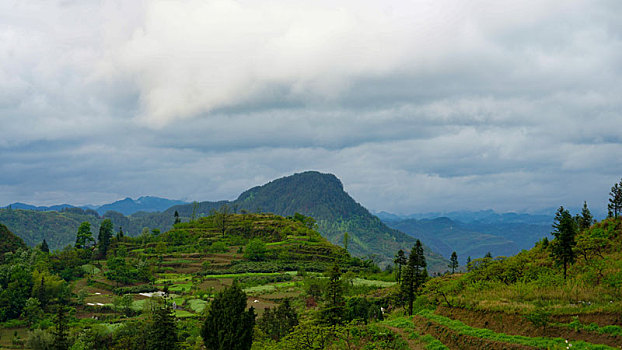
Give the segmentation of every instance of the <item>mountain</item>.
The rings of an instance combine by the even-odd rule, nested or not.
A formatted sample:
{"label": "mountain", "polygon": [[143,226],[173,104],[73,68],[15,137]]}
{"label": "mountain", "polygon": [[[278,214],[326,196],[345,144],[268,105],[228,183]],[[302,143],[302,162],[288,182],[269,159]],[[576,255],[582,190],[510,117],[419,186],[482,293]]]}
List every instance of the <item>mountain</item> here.
{"label": "mountain", "polygon": [[129,197],[112,203],[103,205],[97,208],[96,211],[101,215],[109,211],[115,211],[126,215],[130,215],[140,211],[147,212],[156,212],[163,211],[175,205],[187,204],[187,202],[176,200],[172,200],[158,197],[148,196],[138,197],[137,201],[130,198]]}
{"label": "mountain", "polygon": [[433,249],[448,257],[455,251],[458,255],[460,262],[464,264],[469,256],[473,259],[483,257],[488,251],[494,256],[513,256],[522,250],[532,248],[534,243],[546,236],[550,236],[552,219],[545,223],[541,223],[542,218],[530,218],[511,214],[501,214],[490,215],[486,218],[480,217],[479,221],[463,222],[445,217],[426,219],[384,220],[388,226],[418,238]]}
{"label": "mountain", "polygon": [[19,202],[17,202],[9,205],[4,208],[17,209],[31,210],[38,211],[60,211],[67,208],[72,208],[76,207],[68,204],[64,204],[49,206],[36,206]]}
{"label": "mountain", "polygon": [[[284,216],[290,216],[297,212],[304,215],[313,217],[317,222],[319,232],[332,243],[343,246],[344,232],[349,234],[349,251],[356,256],[366,256],[375,255],[382,264],[391,263],[398,249],[410,250],[417,239],[385,225],[378,217],[373,215],[346,193],[340,180],[332,174],[325,174],[314,171],[309,171],[281,178],[245,191],[233,202],[202,202],[194,206],[192,204],[172,207],[165,211],[172,216],[175,210],[183,217],[189,217],[194,209],[195,214],[205,214],[212,210],[217,210],[225,204],[230,205],[235,211],[266,212]],[[447,261],[427,247],[426,256],[433,272],[446,270]]]}

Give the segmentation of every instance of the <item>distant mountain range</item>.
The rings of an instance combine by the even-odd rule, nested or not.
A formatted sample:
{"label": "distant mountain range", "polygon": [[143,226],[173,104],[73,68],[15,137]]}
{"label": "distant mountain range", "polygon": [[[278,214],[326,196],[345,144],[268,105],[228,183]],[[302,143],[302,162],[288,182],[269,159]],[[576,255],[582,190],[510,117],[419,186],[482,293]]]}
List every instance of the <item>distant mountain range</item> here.
{"label": "distant mountain range", "polygon": [[443,217],[436,217],[442,213],[415,214],[407,216],[401,216],[384,212],[377,214],[388,226],[399,230],[420,239],[434,250],[440,252],[444,257],[449,257],[454,250],[457,254],[460,262],[464,264],[469,256],[473,259],[482,257],[489,252],[494,256],[511,256],[524,249],[528,249],[545,236],[550,237],[551,227],[553,220],[553,216],[509,213],[500,214],[490,210],[475,212],[456,212],[448,213]]}
{"label": "distant mountain range", "polygon": [[102,215],[109,211],[113,211],[127,215],[131,215],[138,212],[158,212],[163,211],[175,205],[187,204],[187,202],[179,200],[172,200],[164,198],[151,196],[142,196],[135,200],[128,198],[99,206],[95,206],[89,205],[77,207],[69,204],[65,204],[49,206],[36,206],[19,202],[13,203],[3,208],[19,209],[39,211],[61,211],[68,208],[73,208],[90,209],[94,210],[100,215]]}

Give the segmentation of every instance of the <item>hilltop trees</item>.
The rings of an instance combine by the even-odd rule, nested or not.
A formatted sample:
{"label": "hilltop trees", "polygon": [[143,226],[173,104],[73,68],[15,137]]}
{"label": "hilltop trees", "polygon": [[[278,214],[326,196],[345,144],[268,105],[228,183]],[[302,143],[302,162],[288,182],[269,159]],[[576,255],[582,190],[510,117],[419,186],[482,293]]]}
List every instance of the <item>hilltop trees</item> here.
{"label": "hilltop trees", "polygon": [[575,253],[573,249],[576,244],[575,237],[577,233],[577,224],[569,212],[561,205],[556,214],[553,226],[554,230],[552,234],[555,238],[551,243],[551,254],[554,260],[559,264],[563,266],[564,278],[565,280],[567,276],[567,267],[575,261]]}
{"label": "hilltop trees", "polygon": [[610,215],[616,219],[621,212],[622,214],[622,178],[619,184],[617,183],[611,188],[609,202],[608,207]]}
{"label": "hilltop trees", "polygon": [[413,304],[417,292],[427,278],[426,266],[427,266],[423,251],[423,247],[419,239],[417,240],[414,247],[412,249],[406,266],[403,272],[403,278],[401,286],[402,293],[407,302],[409,315],[413,315]]}
{"label": "hilltop trees", "polygon": [[209,312],[201,331],[205,346],[209,350],[247,350],[251,348],[253,336],[253,329],[255,322],[255,316],[254,307],[246,310],[246,302],[247,298],[246,294],[235,282],[234,285],[217,294],[210,306]]}

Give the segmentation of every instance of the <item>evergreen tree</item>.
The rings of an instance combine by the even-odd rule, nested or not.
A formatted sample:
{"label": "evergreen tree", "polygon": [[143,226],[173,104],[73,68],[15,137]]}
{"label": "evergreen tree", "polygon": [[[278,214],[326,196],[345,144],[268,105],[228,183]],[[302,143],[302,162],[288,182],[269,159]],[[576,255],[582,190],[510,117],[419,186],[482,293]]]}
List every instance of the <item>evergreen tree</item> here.
{"label": "evergreen tree", "polygon": [[459,267],[459,266],[457,254],[455,251],[451,253],[450,264],[447,266],[450,267],[452,270],[452,275],[455,271],[455,269]]}
{"label": "evergreen tree", "polygon": [[424,283],[427,278],[426,262],[425,259],[422,245],[419,239],[417,240],[409,256],[408,262],[404,270],[404,273],[401,288],[404,298],[407,302],[409,315],[413,315],[413,304],[417,293],[422,284]]}
{"label": "evergreen tree", "polygon": [[124,237],[124,233],[122,228],[120,225],[119,230],[117,234],[117,240],[122,240]]}
{"label": "evergreen tree", "polygon": [[622,178],[619,184],[617,183],[611,188],[609,201],[608,208],[610,212],[612,217],[617,218],[622,212]]}
{"label": "evergreen tree", "polygon": [[408,261],[402,249],[400,249],[396,255],[394,261],[394,262],[397,266],[397,275],[396,277],[397,283],[400,283],[402,278],[401,274],[402,270],[402,266],[406,265]]}
{"label": "evergreen tree", "polygon": [[335,261],[335,263],[329,272],[327,285],[325,295],[325,302],[321,312],[323,321],[334,326],[343,322],[344,310],[345,301],[343,297],[343,284],[341,280],[341,272],[338,264]]}
{"label": "evergreen tree", "polygon": [[178,340],[176,320],[172,307],[166,300],[163,305],[156,307],[152,314],[152,319],[148,330],[147,349],[152,350],[174,350],[178,348]]}
{"label": "evergreen tree", "polygon": [[45,253],[49,253],[49,247],[45,239],[44,239],[40,247],[40,250]]}
{"label": "evergreen tree", "polygon": [[348,244],[349,238],[349,234],[348,232],[344,232],[343,241],[344,239],[344,248],[347,252],[348,250]]}
{"label": "evergreen tree", "polygon": [[91,226],[89,222],[86,221],[81,223],[78,230],[76,237],[75,247],[79,249],[87,248],[87,244],[93,240],[91,229]]}
{"label": "evergreen tree", "polygon": [[98,238],[99,246],[99,250],[102,256],[105,257],[107,253],[113,233],[113,225],[111,219],[106,219],[102,221],[100,226]]}
{"label": "evergreen tree", "polygon": [[262,318],[258,320],[258,326],[271,338],[276,341],[278,341],[292,330],[298,323],[298,316],[296,312],[292,307],[289,299],[285,299],[277,308],[273,310],[269,308],[265,310]]}
{"label": "evergreen tree", "polygon": [[178,211],[176,210],[175,209],[174,216],[174,224],[177,224],[181,222]]}
{"label": "evergreen tree", "polygon": [[210,306],[207,317],[201,331],[205,346],[209,350],[247,350],[251,348],[253,335],[253,329],[255,322],[255,315],[254,308],[245,311],[247,302],[247,296],[239,286],[234,283],[234,285],[217,294]]}
{"label": "evergreen tree", "polygon": [[589,209],[588,209],[586,201],[584,201],[584,204],[580,215],[577,214],[576,219],[578,225],[579,231],[583,231],[587,229],[592,225],[593,221],[593,217]]}
{"label": "evergreen tree", "polygon": [[54,338],[53,347],[54,350],[66,350],[69,348],[68,333],[68,326],[65,313],[65,305],[58,305],[57,312],[54,321],[55,327],[53,333]]}
{"label": "evergreen tree", "polygon": [[573,263],[575,259],[575,253],[573,249],[576,244],[575,237],[577,233],[577,225],[571,214],[561,206],[556,213],[553,226],[554,230],[552,234],[555,238],[551,244],[552,247],[551,254],[557,264],[563,265],[564,279],[566,279],[568,265]]}

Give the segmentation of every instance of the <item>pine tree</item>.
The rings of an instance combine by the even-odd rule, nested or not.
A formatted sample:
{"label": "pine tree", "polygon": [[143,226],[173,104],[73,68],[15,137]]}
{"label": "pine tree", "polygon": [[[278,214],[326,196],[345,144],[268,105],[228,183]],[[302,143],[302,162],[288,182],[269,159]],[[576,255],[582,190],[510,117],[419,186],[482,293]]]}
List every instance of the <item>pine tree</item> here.
{"label": "pine tree", "polygon": [[342,324],[345,311],[344,307],[345,303],[343,295],[343,284],[341,280],[341,272],[338,264],[335,261],[335,263],[329,272],[327,285],[325,295],[325,302],[321,312],[323,321],[331,325]]}
{"label": "pine tree", "polygon": [[205,346],[209,350],[247,350],[251,348],[253,335],[253,329],[255,322],[255,315],[254,308],[245,311],[247,302],[247,296],[238,285],[234,283],[234,285],[217,294],[210,306],[209,312],[201,331]]}
{"label": "pine tree", "polygon": [[344,248],[347,252],[348,250],[348,244],[349,238],[349,234],[348,232],[344,232],[343,241],[344,239]]}
{"label": "pine tree", "polygon": [[164,304],[157,307],[152,311],[152,319],[149,325],[147,343],[147,349],[152,350],[173,350],[178,349],[178,340],[176,320],[172,307],[169,303],[165,301]]}
{"label": "pine tree", "polygon": [[121,226],[120,225],[119,230],[117,234],[117,240],[122,240],[124,237],[124,233]]}
{"label": "pine tree", "polygon": [[68,335],[68,327],[65,312],[65,308],[63,305],[59,305],[57,311],[54,321],[55,327],[53,333],[54,338],[53,347],[54,350],[66,350],[69,348]]}
{"label": "pine tree", "polygon": [[567,267],[575,261],[575,253],[573,249],[576,244],[575,237],[577,233],[577,225],[571,214],[561,206],[556,213],[553,226],[554,230],[552,234],[555,238],[551,244],[552,247],[551,254],[557,264],[563,265],[564,279],[567,277]]}
{"label": "pine tree", "polygon": [[619,184],[617,183],[611,188],[609,201],[608,208],[611,217],[617,218],[622,212],[622,178]]}
{"label": "pine tree", "polygon": [[269,308],[266,309],[262,317],[258,322],[258,326],[271,338],[276,341],[278,341],[292,330],[298,323],[298,316],[296,312],[292,307],[289,299],[285,299],[277,308],[273,310]]}
{"label": "pine tree", "polygon": [[452,275],[455,271],[455,269],[459,267],[458,258],[456,253],[455,251],[451,253],[450,264],[447,266],[450,267],[452,270]]}
{"label": "pine tree", "polygon": [[40,247],[40,250],[45,253],[49,253],[49,247],[45,239],[44,239]]}
{"label": "pine tree", "polygon": [[112,237],[113,229],[113,225],[111,219],[106,219],[102,221],[99,230],[98,240],[99,244],[99,250],[102,256],[105,257],[107,253],[110,242]]}
{"label": "pine tree", "polygon": [[426,263],[422,245],[419,239],[417,240],[415,245],[411,251],[408,261],[403,273],[403,278],[401,287],[402,293],[407,303],[409,315],[413,315],[413,304],[417,293],[422,284],[424,283],[427,277]]}
{"label": "pine tree", "polygon": [[397,278],[397,283],[400,283],[402,278],[401,274],[402,270],[402,266],[406,265],[408,261],[402,249],[400,249],[396,255],[394,261],[394,262],[397,266],[397,273],[396,280]]}
{"label": "pine tree", "polygon": [[592,225],[593,221],[593,217],[589,209],[588,209],[586,201],[584,201],[584,204],[580,215],[577,214],[576,219],[578,225],[579,231],[583,231],[587,229]]}
{"label": "pine tree", "polygon": [[174,224],[177,224],[181,222],[178,211],[176,210],[175,209],[174,216]]}

